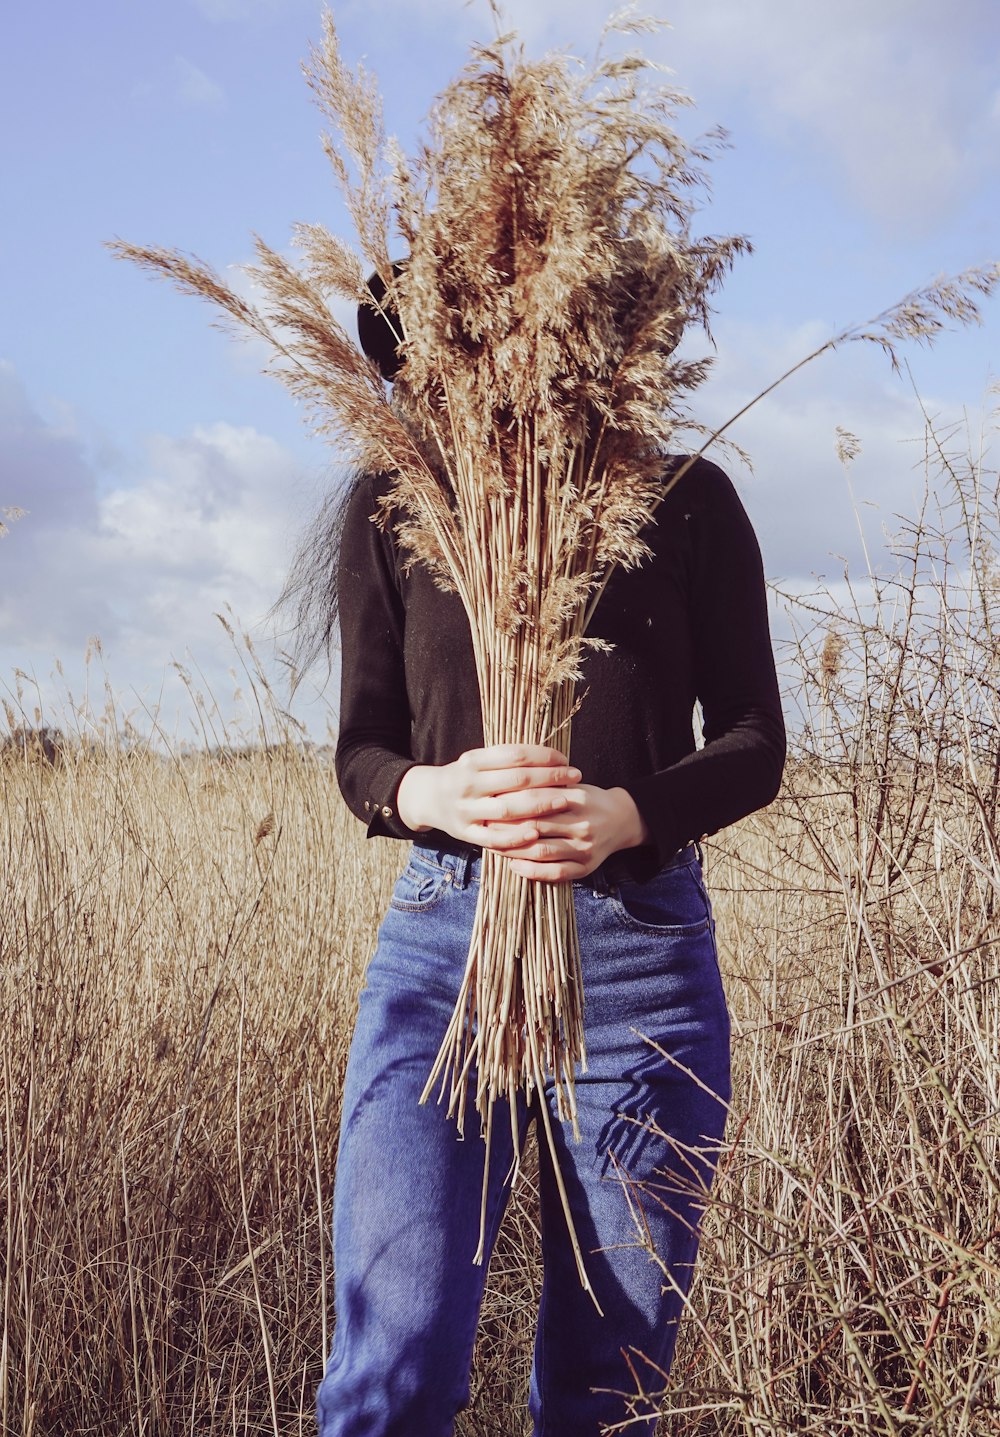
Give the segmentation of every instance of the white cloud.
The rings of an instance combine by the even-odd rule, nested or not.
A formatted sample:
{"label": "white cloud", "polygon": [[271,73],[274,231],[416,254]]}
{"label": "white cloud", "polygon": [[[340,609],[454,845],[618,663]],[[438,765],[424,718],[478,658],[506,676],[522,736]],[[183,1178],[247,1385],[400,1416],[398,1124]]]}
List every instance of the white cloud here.
{"label": "white cloud", "polygon": [[202,109],[219,109],[225,104],[225,93],[221,85],[214,81],[199,67],[184,56],[176,56],[173,64],[175,97],[187,108]]}
{"label": "white cloud", "polygon": [[998,173],[998,152],[988,119],[997,93],[994,57],[1000,46],[1000,19],[995,7],[969,0],[944,9],[936,0],[843,0],[836,6],[792,0],[675,0],[671,7],[672,32],[656,48],[691,88],[707,120],[719,103],[730,109],[735,96],[749,102],[767,130],[789,145],[813,144],[816,164],[828,158],[862,206],[888,229],[932,227],[939,211]]}
{"label": "white cloud", "polygon": [[249,428],[237,428],[222,422],[200,428],[179,439],[157,434],[147,439],[148,471],[135,482],[106,492],[99,502],[99,531],[146,573],[153,564],[168,582],[190,574],[200,590],[227,591],[233,599],[250,602],[257,609],[263,594],[277,584],[280,570],[274,542],[274,524],[285,519],[290,460],[273,441]]}
{"label": "white cloud", "polygon": [[[275,441],[251,428],[215,423],[183,436],[151,435],[141,468],[107,488],[80,441],[48,425],[32,405],[12,366],[0,364],[0,451],[6,456],[0,487],[0,508],[16,504],[28,510],[3,541],[4,586],[0,594],[0,686],[11,687],[14,668],[44,671],[58,660],[80,689],[83,657],[93,636],[100,639],[113,683],[156,697],[174,660],[196,664],[217,697],[231,695],[232,646],[215,614],[257,635],[263,654],[271,654],[271,642],[261,622],[280,590],[307,484],[313,482]],[[272,680],[280,679],[272,659]]]}
{"label": "white cloud", "polygon": [[[768,574],[785,583],[808,586],[813,576],[839,577],[846,562],[855,578],[865,573],[865,548],[876,567],[891,564],[887,539],[899,528],[899,517],[916,514],[924,488],[921,408],[904,381],[892,375],[881,354],[851,344],[808,365],[757,404],[728,431],[728,437],[748,452],[755,469],[751,477],[735,457],[715,448],[710,455],[731,473],[758,532]],[[817,321],[792,328],[721,321],[715,326],[719,352],[712,379],[695,397],[693,412],[702,423],[719,427],[774,380],[828,338],[829,328]],[[837,426],[858,436],[862,450],[846,474],[836,455]],[[957,416],[927,398],[930,412],[939,412],[942,428]]]}
{"label": "white cloud", "polygon": [[[852,196],[888,230],[929,230],[941,212],[978,187],[997,181],[1000,163],[995,126],[997,103],[995,55],[1000,51],[1000,12],[991,0],[962,0],[945,7],[937,0],[845,0],[834,6],[810,0],[649,0],[639,8],[671,23],[667,31],[616,42],[636,46],[675,69],[679,84],[697,100],[699,123],[705,127],[749,104],[765,130],[790,148],[805,144],[809,161],[817,166],[829,165]],[[589,56],[613,5],[607,0],[506,0],[503,12],[531,49],[557,44]],[[448,27],[450,36],[488,38],[494,31],[484,4],[468,10],[457,0],[352,0],[345,7],[356,40],[366,36],[377,17],[403,25]]]}
{"label": "white cloud", "polygon": [[861,205],[889,228],[932,226],[939,207],[949,205],[998,170],[997,148],[984,140],[984,127],[995,89],[994,57],[1000,37],[996,8],[971,0],[944,9],[934,0],[843,0],[836,7],[794,0],[675,0],[671,16],[676,25],[666,49],[710,114],[713,99],[742,95],[752,104],[766,126],[791,145],[804,139],[818,145],[817,161],[828,155]]}
{"label": "white cloud", "polygon": [[169,66],[165,66],[156,78],[140,77],[131,84],[129,93],[133,99],[143,104],[165,99],[186,109],[199,110],[219,110],[225,106],[227,98],[223,87],[186,56],[176,55]]}

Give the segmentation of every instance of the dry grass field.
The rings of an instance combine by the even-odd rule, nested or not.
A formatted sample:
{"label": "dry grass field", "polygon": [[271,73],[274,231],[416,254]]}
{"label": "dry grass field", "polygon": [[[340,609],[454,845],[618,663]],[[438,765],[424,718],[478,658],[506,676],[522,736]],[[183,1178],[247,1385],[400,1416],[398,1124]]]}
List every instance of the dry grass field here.
{"label": "dry grass field", "polygon": [[[158,753],[140,743],[66,741],[57,754],[9,736],[0,768],[0,998],[4,1039],[0,1095],[4,1228],[0,1244],[0,1431],[7,1437],[133,1437],[311,1432],[313,1395],[333,1321],[328,1236],[338,1108],[354,1003],[404,845],[368,840],[340,801],[331,760],[274,726],[276,744],[233,754]],[[1000,920],[997,491],[981,465],[940,454],[933,469],[939,499],[903,535],[896,574],[864,585],[853,608],[797,604],[800,641],[782,656],[793,749],[783,793],[773,807],[705,844],[734,1031],[734,1092],[727,1155],[706,1216],[702,1258],[663,1407],[671,1437],[899,1434],[968,1437],[1000,1432]],[[530,1177],[510,1210],[494,1262],[463,1437],[520,1437],[538,1276]]]}

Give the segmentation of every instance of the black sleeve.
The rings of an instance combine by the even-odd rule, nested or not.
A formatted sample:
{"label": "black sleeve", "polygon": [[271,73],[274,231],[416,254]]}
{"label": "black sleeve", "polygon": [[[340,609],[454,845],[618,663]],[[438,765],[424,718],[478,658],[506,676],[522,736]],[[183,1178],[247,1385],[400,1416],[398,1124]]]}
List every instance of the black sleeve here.
{"label": "black sleeve", "polygon": [[786,752],[786,737],[769,629],[762,558],[754,530],[731,481],[716,465],[700,460],[685,478],[690,482],[692,510],[692,564],[691,615],[697,697],[702,705],[704,746],[670,767],[625,785],[650,831],[657,864],[664,864],[686,843],[711,834],[771,802],[779,790]]}
{"label": "black sleeve", "polygon": [[400,822],[396,812],[396,793],[404,773],[416,763],[411,754],[410,706],[406,686],[403,647],[405,612],[398,586],[390,539],[370,520],[378,505],[373,478],[362,478],[348,502],[343,528],[338,573],[342,659],[339,726],[335,763],[339,786],[350,811],[368,824],[368,835],[416,839],[421,835]]}

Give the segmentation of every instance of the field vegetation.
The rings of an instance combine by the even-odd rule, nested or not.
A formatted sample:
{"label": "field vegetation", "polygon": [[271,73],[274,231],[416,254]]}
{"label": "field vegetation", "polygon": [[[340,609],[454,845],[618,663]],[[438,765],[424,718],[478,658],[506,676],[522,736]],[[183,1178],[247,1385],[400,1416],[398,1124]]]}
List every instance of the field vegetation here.
{"label": "field vegetation", "polygon": [[[366,838],[339,798],[330,754],[303,743],[258,675],[261,728],[239,747],[169,750],[97,720],[59,720],[9,704],[0,789],[0,1139],[4,1226],[0,1244],[0,1431],[7,1437],[170,1437],[311,1432],[313,1396],[334,1321],[328,1235],[341,1087],[357,993],[404,846]],[[1000,568],[1000,494],[981,448],[927,430],[927,505],[902,526],[892,570],[790,603],[798,635],[781,653],[793,753],[778,802],[705,844],[734,1033],[734,1090],[726,1157],[706,1211],[701,1261],[669,1382],[636,1360],[636,1381],[663,1394],[664,1432],[676,1437],[898,1434],[979,1437],[1000,1431]],[[492,1268],[463,1437],[521,1437],[538,1282],[537,1230],[530,1171],[509,1211]]]}

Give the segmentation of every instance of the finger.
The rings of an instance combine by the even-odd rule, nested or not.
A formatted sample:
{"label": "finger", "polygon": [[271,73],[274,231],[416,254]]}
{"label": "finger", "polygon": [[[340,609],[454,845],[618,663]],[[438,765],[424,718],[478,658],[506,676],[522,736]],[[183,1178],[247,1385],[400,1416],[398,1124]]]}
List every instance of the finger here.
{"label": "finger", "polygon": [[474,822],[510,822],[556,814],[572,806],[574,790],[570,789],[548,788],[537,788],[518,793],[506,792],[500,795],[481,798],[475,804]]}
{"label": "finger", "polygon": [[574,785],[580,781],[582,774],[576,767],[511,767],[494,770],[485,770],[475,776],[470,785],[475,796],[488,796],[535,787],[562,785]]}
{"label": "finger", "polygon": [[556,883],[561,882],[569,882],[586,876],[591,870],[591,865],[582,861],[539,862],[513,857],[506,858],[513,871],[524,877],[537,881]]}
{"label": "finger", "polygon": [[574,806],[548,817],[540,816],[534,820],[540,839],[554,838],[589,840],[593,836],[591,824]]}
{"label": "finger", "polygon": [[468,841],[502,852],[526,848],[538,839],[537,825],[530,823],[486,823],[469,825],[469,834]]}
{"label": "finger", "polygon": [[577,863],[585,863],[592,857],[593,845],[589,841],[545,839],[537,837],[526,841],[515,848],[508,848],[509,856],[515,859],[548,864],[568,862]]}
{"label": "finger", "polygon": [[492,769],[531,765],[540,766],[567,765],[569,761],[567,755],[559,750],[543,745],[517,744],[495,744],[468,751],[464,756],[473,761],[477,768]]}

